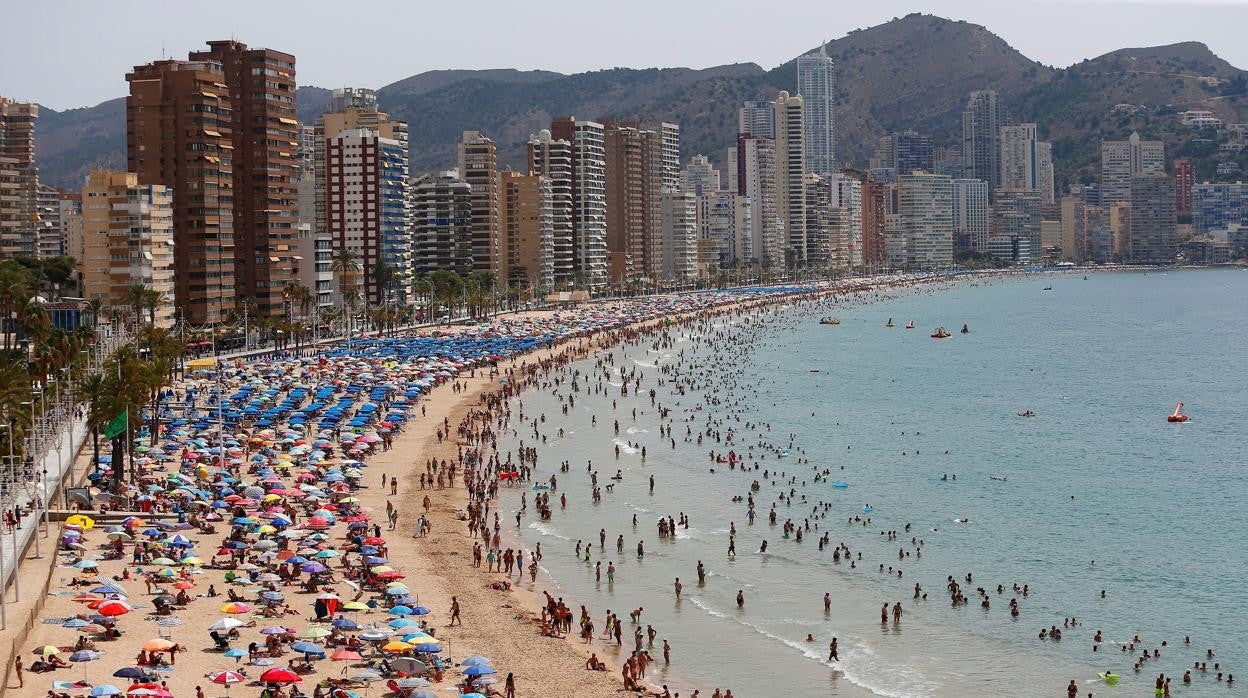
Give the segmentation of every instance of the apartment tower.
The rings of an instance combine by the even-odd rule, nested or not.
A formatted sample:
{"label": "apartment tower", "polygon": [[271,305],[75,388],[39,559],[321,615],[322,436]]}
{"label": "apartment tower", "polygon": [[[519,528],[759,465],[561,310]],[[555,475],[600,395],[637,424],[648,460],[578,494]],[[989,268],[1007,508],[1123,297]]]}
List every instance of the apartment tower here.
{"label": "apartment tower", "polygon": [[486,272],[493,276],[494,284],[498,287],[506,283],[503,266],[503,252],[499,226],[500,197],[499,192],[499,175],[495,142],[478,131],[464,131],[459,146],[459,176],[472,187],[472,235],[461,255],[471,260],[470,269],[474,272]]}
{"label": "apartment tower", "polygon": [[542,176],[549,184],[551,189],[552,249],[552,283],[550,288],[564,288],[574,280],[574,222],[572,147],[570,141],[554,139],[549,130],[544,129],[530,138],[527,147],[529,173]]}
{"label": "apartment tower", "polygon": [[599,289],[608,282],[608,270],[606,232],[607,225],[605,135],[603,123],[560,117],[552,121],[551,138],[567,141],[571,145],[572,161],[573,239],[573,265],[574,281],[580,288]]}
{"label": "apartment tower", "polygon": [[38,104],[13,102],[0,96],[0,258],[38,257],[38,172],[35,163],[35,124],[39,114]]}
{"label": "apartment tower", "polygon": [[836,155],[835,73],[833,60],[827,55],[826,45],[821,45],[818,51],[799,57],[796,62],[797,72],[797,90],[802,99],[803,114],[803,137],[806,168],[825,178],[829,177],[837,170]]}

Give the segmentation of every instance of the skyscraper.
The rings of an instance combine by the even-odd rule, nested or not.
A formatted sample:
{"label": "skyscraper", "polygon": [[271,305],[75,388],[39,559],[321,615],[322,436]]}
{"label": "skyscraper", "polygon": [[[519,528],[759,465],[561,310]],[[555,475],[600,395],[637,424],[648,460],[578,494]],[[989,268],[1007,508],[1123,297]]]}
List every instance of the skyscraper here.
{"label": "skyscraper", "polygon": [[995,192],[992,209],[992,217],[987,249],[981,250],[1015,263],[1024,264],[1039,258],[1043,253],[1041,217],[1041,199],[1038,191],[1019,189],[1000,189]]}
{"label": "skyscraper", "polygon": [[1052,155],[1052,144],[1047,142],[1037,142],[1037,188],[1041,195],[1042,204],[1056,204],[1056,190],[1054,165]]}
{"label": "skyscraper", "polygon": [[897,212],[900,217],[901,233],[905,241],[905,261],[911,266],[922,269],[938,268],[953,264],[953,207],[952,180],[947,176],[928,174],[907,174],[898,176],[898,203]]}
{"label": "skyscraper", "polygon": [[977,179],[953,179],[952,183],[953,199],[953,224],[955,248],[960,251],[971,250],[986,251],[989,228],[989,199],[987,183]]}
{"label": "skyscraper", "polygon": [[1014,125],[1002,126],[999,140],[1000,158],[1000,172],[998,178],[998,187],[1002,189],[1021,190],[1037,190],[1038,173],[1037,126],[1033,122]]}
{"label": "skyscraper", "polygon": [[736,191],[710,190],[698,197],[698,234],[700,240],[708,241],[715,254],[715,263],[721,269],[746,267],[754,256],[752,248],[752,208],[750,199]]}
{"label": "skyscraper", "polygon": [[863,181],[861,189],[861,252],[863,264],[870,268],[875,268],[885,263],[885,241],[886,209],[885,201],[888,185],[877,182]]}
{"label": "skyscraper", "polygon": [[1142,141],[1137,132],[1133,132],[1126,141],[1103,141],[1101,145],[1101,166],[1100,199],[1101,204],[1106,206],[1112,203],[1130,201],[1132,177],[1139,174],[1149,174],[1164,173],[1164,141]]}
{"label": "skyscraper", "polygon": [[605,152],[606,242],[610,278],[613,283],[622,283],[647,275],[645,270],[646,238],[649,227],[655,220],[647,206],[662,205],[659,201],[647,201],[646,190],[647,164],[653,166],[653,158],[645,152],[646,148],[641,130],[613,119],[603,119]]}
{"label": "skyscraper", "polygon": [[12,102],[0,96],[0,258],[38,257],[38,172],[35,162],[35,124],[39,115],[38,104]]}
{"label": "skyscraper", "polygon": [[[231,146],[233,150],[233,188],[235,283],[232,294],[240,299],[253,298],[261,315],[279,315],[285,312],[284,286],[297,280],[294,240],[297,225],[298,129],[295,107],[295,56],[270,49],[252,49],[234,40],[208,41],[209,50],[189,54],[189,61],[211,61],[220,64],[231,100]],[[181,193],[174,187],[175,203]]]}
{"label": "skyscraper", "polygon": [[128,170],[137,174],[140,185],[163,185],[171,191],[175,237],[175,298],[187,321],[196,324],[223,322],[236,303],[234,197],[235,179],[233,170],[240,155],[234,145],[231,91],[220,59],[207,58],[193,61],[164,60],[136,67],[126,77],[131,89],[126,103]]}
{"label": "skyscraper", "polygon": [[1086,261],[1089,256],[1089,251],[1086,206],[1080,198],[1075,196],[1063,196],[1060,202],[1061,219],[1061,241],[1062,259],[1078,263]]}
{"label": "skyscraper", "polygon": [[697,196],[691,192],[670,190],[661,193],[662,229],[662,273],[664,277],[676,281],[685,281],[696,278],[698,263],[697,210]]}
{"label": "skyscraper", "polygon": [[1008,124],[1007,113],[995,90],[980,90],[971,93],[967,108],[963,114],[963,137],[962,152],[966,168],[966,177],[988,182],[990,192],[999,187],[1000,159],[1000,128]]}
{"label": "skyscraper", "polygon": [[827,178],[837,170],[836,153],[835,73],[833,60],[826,54],[826,45],[821,45],[818,51],[797,58],[797,90],[802,99],[805,159],[807,169]]}
{"label": "skyscraper", "polygon": [[543,176],[549,182],[551,190],[552,245],[552,258],[553,288],[562,288],[573,281],[574,271],[573,174],[571,142],[552,138],[551,131],[544,129],[530,138],[527,148],[529,173]]}
{"label": "skyscraper", "polygon": [[571,144],[572,162],[573,232],[573,262],[574,278],[579,279],[582,287],[593,289],[602,288],[608,281],[606,230],[607,209],[606,193],[605,132],[601,123],[560,116],[553,121],[551,131],[553,138],[567,141]]}
{"label": "skyscraper", "polygon": [[459,146],[459,176],[473,188],[471,193],[473,233],[462,255],[471,260],[470,265],[471,272],[485,272],[493,275],[495,287],[505,285],[502,259],[503,253],[499,227],[500,196],[499,191],[499,175],[495,142],[478,131],[464,131]]}
{"label": "skyscraper", "polygon": [[843,270],[861,266],[864,262],[862,250],[863,246],[862,233],[862,180],[857,176],[847,172],[834,173],[829,179],[830,185],[830,204],[832,211],[832,263],[834,267]]}
{"label": "skyscraper", "polygon": [[786,268],[799,268],[805,265],[807,248],[806,231],[806,199],[804,190],[806,173],[804,135],[804,100],[799,96],[791,96],[782,90],[774,103],[775,118],[776,195],[784,228],[785,249],[784,263]]}
{"label": "skyscraper", "polygon": [[689,162],[681,173],[681,188],[698,196],[720,189],[720,171],[712,164],[707,156],[698,154],[692,157]]}

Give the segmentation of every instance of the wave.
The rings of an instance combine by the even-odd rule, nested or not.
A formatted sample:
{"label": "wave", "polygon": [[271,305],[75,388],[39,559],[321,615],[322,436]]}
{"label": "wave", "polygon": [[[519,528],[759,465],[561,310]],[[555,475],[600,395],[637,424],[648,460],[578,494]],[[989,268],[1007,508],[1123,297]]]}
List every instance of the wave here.
{"label": "wave", "polygon": [[639,513],[652,513],[652,510],[638,506],[628,502],[623,503],[635,511]]}
{"label": "wave", "polygon": [[[909,692],[883,687],[847,668],[858,659],[865,659],[866,663],[873,663],[879,659],[875,652],[864,644],[840,653],[841,657],[839,662],[828,661],[825,657],[821,644],[794,641],[775,634],[758,625],[715,609],[695,596],[688,596],[684,599],[713,617],[730,620],[751,630],[801,653],[806,658],[838,671],[847,681],[874,694],[888,698],[909,698],[924,695],[933,688],[925,684],[916,687]],[[880,668],[895,678],[903,674],[912,673],[891,664]],[[921,682],[921,678],[915,675],[914,680]]]}
{"label": "wave", "polygon": [[651,368],[655,367],[655,364],[651,363],[647,363],[640,361],[636,359],[632,359],[633,363],[638,366],[642,367]]}
{"label": "wave", "polygon": [[639,451],[627,442],[617,438],[618,439],[613,439],[613,443],[619,448],[621,452],[630,455],[635,454]]}
{"label": "wave", "polygon": [[642,429],[635,427],[630,427],[626,429],[626,433],[630,434],[645,433],[649,433],[649,429]]}
{"label": "wave", "polygon": [[533,529],[543,536],[547,536],[570,542],[572,539],[561,534],[556,531],[553,526],[540,522],[534,521],[529,524],[528,528]]}

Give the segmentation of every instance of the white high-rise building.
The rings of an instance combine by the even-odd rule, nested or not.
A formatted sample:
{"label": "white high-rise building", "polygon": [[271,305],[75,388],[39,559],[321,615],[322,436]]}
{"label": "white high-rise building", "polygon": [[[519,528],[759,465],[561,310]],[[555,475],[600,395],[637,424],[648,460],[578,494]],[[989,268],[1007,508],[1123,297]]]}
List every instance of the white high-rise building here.
{"label": "white high-rise building", "polygon": [[717,262],[720,269],[746,266],[753,257],[752,238],[752,208],[750,198],[734,191],[710,190],[698,197],[698,240],[709,240],[713,249],[717,251]]}
{"label": "white high-rise building", "polygon": [[839,223],[840,236],[834,239],[834,265],[841,269],[857,267],[863,265],[862,248],[862,182],[858,178],[841,173],[837,173],[831,176],[831,198],[830,203],[834,210],[834,223]]}
{"label": "white high-rise building", "polygon": [[531,137],[528,144],[528,173],[541,175],[550,182],[551,196],[551,218],[552,224],[551,247],[553,288],[564,289],[574,279],[574,225],[572,147],[570,141],[553,138],[549,130],[544,129]]}
{"label": "white high-rise building", "polygon": [[775,135],[774,116],[774,105],[771,101],[761,100],[746,101],[738,110],[738,134],[749,134],[757,137],[774,139]]}
{"label": "white high-rise building", "polygon": [[563,117],[552,123],[552,136],[566,140],[571,144],[573,159],[573,176],[574,272],[590,289],[602,288],[608,281],[605,128],[602,123]]}
{"label": "white high-rise building", "polygon": [[698,274],[697,196],[691,192],[673,191],[664,191],[661,196],[662,216],[662,270],[665,277],[678,281],[692,279]]}
{"label": "white high-rise building", "polygon": [[640,125],[641,130],[647,130],[655,132],[659,138],[660,160],[659,165],[660,191],[675,191],[681,188],[680,128],[678,124],[667,122],[645,122]]}
{"label": "white high-rise building", "polygon": [[1036,190],[1038,177],[1037,136],[1037,126],[1033,123],[1001,126],[999,139],[1000,147],[1000,172],[998,176],[998,188],[1017,190]]}
{"label": "white high-rise building", "polygon": [[898,213],[901,217],[901,231],[905,238],[906,263],[917,268],[937,268],[951,265],[953,260],[953,205],[952,180],[948,176],[928,174],[911,174],[898,176]]}
{"label": "white high-rise building", "polygon": [[821,45],[819,51],[797,58],[797,93],[802,97],[804,109],[804,141],[806,168],[826,178],[837,170],[836,161],[835,73],[833,60],[826,54],[826,45]]}
{"label": "white high-rise building", "polygon": [[986,252],[989,233],[989,199],[987,182],[976,179],[953,179],[952,183],[953,199],[953,229],[955,245],[958,249],[968,249]]}
{"label": "white high-rise building", "polygon": [[766,269],[783,269],[785,244],[784,227],[776,193],[776,158],[774,142],[770,139],[741,134],[738,139],[737,163],[738,181],[738,194],[749,198],[752,203],[750,245],[753,260]]}
{"label": "white high-rise building", "polygon": [[705,155],[694,155],[681,173],[681,188],[698,196],[720,189],[721,174]]}
{"label": "white high-rise building", "polygon": [[1041,192],[1042,203],[1049,204],[1056,204],[1055,174],[1052,156],[1052,144],[1047,142],[1037,142],[1037,189]]}
{"label": "white high-rise building", "polygon": [[781,259],[785,266],[801,267],[805,264],[807,251],[805,182],[804,109],[802,97],[780,91],[774,106],[775,113],[776,195],[783,223],[786,248]]}
{"label": "white high-rise building", "polygon": [[1137,132],[1133,132],[1126,141],[1103,141],[1101,145],[1101,167],[1100,200],[1103,207],[1118,202],[1129,202],[1131,198],[1131,180],[1133,176],[1145,174],[1160,174],[1165,172],[1164,141],[1142,141]]}
{"label": "white high-rise building", "polygon": [[963,141],[962,152],[965,164],[967,178],[979,179],[987,182],[991,192],[997,188],[1000,171],[1000,128],[1008,124],[1008,117],[1004,106],[995,90],[980,90],[971,93],[967,107],[963,114]]}

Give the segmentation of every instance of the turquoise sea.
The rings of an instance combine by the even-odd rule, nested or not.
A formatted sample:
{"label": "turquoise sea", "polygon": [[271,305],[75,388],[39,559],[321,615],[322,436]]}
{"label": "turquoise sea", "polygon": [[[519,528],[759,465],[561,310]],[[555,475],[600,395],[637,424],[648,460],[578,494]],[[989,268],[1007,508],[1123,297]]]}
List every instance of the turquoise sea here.
{"label": "turquoise sea", "polygon": [[[568,383],[522,397],[526,415],[546,414],[536,480],[556,474],[569,506],[539,523],[531,503],[517,534],[528,549],[542,543],[539,585],[589,607],[600,630],[606,608],[626,618],[624,651],[633,645],[626,614],[637,606],[673,648],[673,665],[648,677],[682,692],[730,687],[736,696],[1057,696],[1075,678],[1083,695],[1148,695],[1159,672],[1173,677],[1173,695],[1208,696],[1244,690],[1215,681],[1214,663],[1248,681],[1248,641],[1243,586],[1248,578],[1248,372],[1248,271],[1224,270],[1077,273],[978,283],[967,281],[869,303],[801,305],[767,312],[746,323],[724,319],[711,329],[678,328],[671,347],[631,346],[614,350],[614,366],[640,372],[642,395],[618,396],[618,370],[601,383],[611,395],[591,394],[585,380],[566,418],[559,411]],[[708,418],[720,432],[735,426],[738,452],[753,444],[753,462],[785,476],[741,471],[710,463],[708,452],[730,449],[707,436],[701,445],[684,439],[706,429]],[[593,541],[593,557],[616,564],[614,585],[574,555],[576,540]],[[830,505],[799,544],[780,532],[786,518],[802,524],[818,501]],[[1134,672],[1135,655],[1119,649],[1135,635],[1162,654]],[[586,462],[598,469],[601,486],[620,468],[624,477],[594,505]],[[684,513],[691,522],[672,539],[659,539],[655,520]],[[660,418],[646,391],[671,412],[675,449],[659,434]],[[512,422],[521,435],[500,441],[502,450],[533,444],[532,427]],[[971,603],[953,608],[945,588],[948,575],[959,581]],[[855,569],[832,562],[832,547],[844,542],[855,555]],[[879,623],[883,602],[902,602],[902,622]],[[742,497],[757,478],[756,520],[750,524]],[[682,396],[664,365],[699,381]],[[841,490],[812,478],[825,467],[850,486]],[[1171,425],[1164,417],[1183,400],[1191,422]],[[1117,689],[1098,682],[1096,673],[1109,669],[1123,676]],[[1201,659],[1209,666],[1183,686],[1182,672]],[[1038,632],[1053,625],[1064,629],[1062,641],[1040,640]],[[504,493],[503,510],[518,509],[520,490]],[[840,661],[827,662],[828,642],[838,637]],[[735,560],[725,554],[732,525],[737,528]],[[848,520],[872,506],[870,526]],[[938,325],[955,333],[942,341],[928,337]],[[976,586],[986,588],[992,607],[981,608]],[[710,575],[698,585],[695,565],[701,559]],[[881,564],[902,569],[903,578],[877,571]],[[825,314],[840,318],[838,327],[817,324]],[[793,453],[781,460],[772,449],[791,444]],[[826,530],[831,544],[820,552],[816,538]],[[1030,587],[1027,598],[1010,592],[1015,583]],[[685,584],[679,602],[672,591],[676,576]],[[1019,617],[1009,615],[1010,598],[1020,602]],[[638,539],[645,540],[646,557],[634,554]],[[929,598],[912,599],[916,581]],[[556,473],[561,460],[571,461],[571,472]],[[796,502],[779,501],[793,487]],[[1098,629],[1106,640],[1092,652]],[[778,524],[766,519],[775,502]],[[576,366],[592,374],[592,359]]]}

